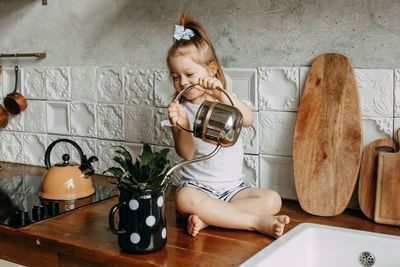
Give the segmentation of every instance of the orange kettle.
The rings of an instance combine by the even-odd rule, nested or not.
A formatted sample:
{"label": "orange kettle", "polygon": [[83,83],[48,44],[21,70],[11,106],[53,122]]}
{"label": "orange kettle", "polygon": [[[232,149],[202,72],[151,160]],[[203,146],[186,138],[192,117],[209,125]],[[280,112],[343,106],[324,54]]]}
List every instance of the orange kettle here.
{"label": "orange kettle", "polygon": [[[47,171],[42,181],[41,190],[39,195],[41,199],[62,200],[70,200],[84,198],[94,194],[94,190],[91,177],[94,173],[94,169],[91,165],[92,162],[98,161],[97,156],[91,156],[88,160],[79,146],[79,145],[73,141],[68,139],[58,139],[49,145],[45,153],[45,163]],[[71,144],[78,150],[81,161],[80,166],[77,163],[69,162],[70,157],[67,153],[62,156],[63,162],[51,166],[50,159],[50,153],[54,146],[60,142],[66,142]]]}

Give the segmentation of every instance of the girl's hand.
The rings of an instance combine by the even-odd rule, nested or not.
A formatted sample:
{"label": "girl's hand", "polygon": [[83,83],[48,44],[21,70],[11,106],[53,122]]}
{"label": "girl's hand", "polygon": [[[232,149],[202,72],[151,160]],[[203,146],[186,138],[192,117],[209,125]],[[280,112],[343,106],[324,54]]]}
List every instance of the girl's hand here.
{"label": "girl's hand", "polygon": [[216,99],[220,100],[221,92],[221,91],[217,89],[218,87],[223,89],[223,85],[221,81],[218,79],[214,77],[207,77],[205,78],[199,78],[199,82],[198,83],[201,88],[205,89],[204,91],[215,99]]}
{"label": "girl's hand", "polygon": [[168,106],[168,115],[170,123],[174,126],[177,126],[177,123],[183,127],[187,129],[190,129],[189,120],[186,112],[180,105],[178,101],[171,103]]}

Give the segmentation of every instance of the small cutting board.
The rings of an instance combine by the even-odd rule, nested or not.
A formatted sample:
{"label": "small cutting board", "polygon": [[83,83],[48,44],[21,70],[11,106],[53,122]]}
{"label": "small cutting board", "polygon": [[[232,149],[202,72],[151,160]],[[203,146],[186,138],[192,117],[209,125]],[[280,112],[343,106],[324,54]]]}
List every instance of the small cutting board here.
{"label": "small cutting board", "polygon": [[[378,223],[393,225],[400,225],[400,151],[393,153],[380,152],[378,158],[378,167],[376,191],[375,214],[374,220]],[[397,133],[398,139],[400,141],[400,128]]]}
{"label": "small cutting board", "polygon": [[397,152],[397,146],[396,142],[392,139],[379,139],[372,142],[368,145],[364,151],[362,158],[361,165],[358,188],[358,199],[360,207],[362,211],[369,219],[373,220],[375,211],[376,188],[377,180],[378,156],[379,152],[376,150],[379,148],[389,148],[393,149],[393,152]]}
{"label": "small cutting board", "polygon": [[316,58],[313,62],[309,72],[302,96],[296,121],[293,144],[293,166],[296,191],[300,205],[308,213],[320,216],[334,216],[340,214],[345,209],[349,202],[357,180],[362,156],[362,132],[361,115],[359,95],[353,68],[350,62],[345,56],[338,54],[324,54]]}

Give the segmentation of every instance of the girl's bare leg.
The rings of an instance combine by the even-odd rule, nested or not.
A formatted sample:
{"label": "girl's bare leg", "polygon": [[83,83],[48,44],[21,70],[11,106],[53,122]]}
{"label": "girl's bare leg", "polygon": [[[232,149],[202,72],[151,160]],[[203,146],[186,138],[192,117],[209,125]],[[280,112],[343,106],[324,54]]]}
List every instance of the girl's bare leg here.
{"label": "girl's bare leg", "polygon": [[266,189],[256,188],[246,188],[239,192],[231,199],[230,203],[231,203],[240,209],[259,215],[276,215],[280,211],[282,204],[281,198],[278,193],[274,191]]}
{"label": "girl's bare leg", "polygon": [[[211,198],[203,192],[191,187],[184,187],[177,192],[176,199],[176,205],[178,212],[185,216],[189,216],[188,221],[188,231],[191,235],[195,235],[202,229],[208,225],[215,225],[213,226],[235,229],[242,229],[256,231],[275,237],[282,236],[285,225],[289,223],[289,217],[285,215],[275,216],[255,214],[241,209],[233,204],[220,200]],[[235,199],[239,200],[240,198]]]}
{"label": "girl's bare leg", "polygon": [[203,229],[207,227],[209,225],[204,222],[196,215],[190,215],[187,220],[187,231],[190,235],[195,236]]}

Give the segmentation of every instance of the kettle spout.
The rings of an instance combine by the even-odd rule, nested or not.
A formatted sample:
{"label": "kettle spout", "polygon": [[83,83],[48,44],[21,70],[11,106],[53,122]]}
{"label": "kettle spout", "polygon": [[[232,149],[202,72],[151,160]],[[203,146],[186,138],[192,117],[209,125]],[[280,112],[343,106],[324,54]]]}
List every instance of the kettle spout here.
{"label": "kettle spout", "polygon": [[84,170],[81,170],[83,175],[84,175],[84,178],[88,178],[92,175],[94,174],[94,169],[91,167],[88,168]]}
{"label": "kettle spout", "polygon": [[91,165],[92,162],[94,162],[98,161],[98,158],[95,156],[91,156],[87,161],[86,156],[83,156],[81,162],[80,169],[82,172],[85,178],[88,178],[95,173],[95,172],[92,166]]}

